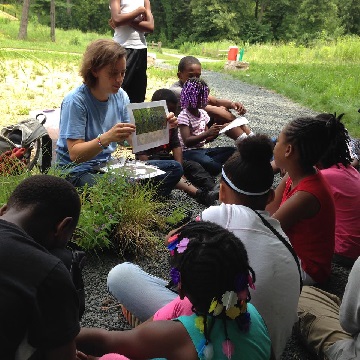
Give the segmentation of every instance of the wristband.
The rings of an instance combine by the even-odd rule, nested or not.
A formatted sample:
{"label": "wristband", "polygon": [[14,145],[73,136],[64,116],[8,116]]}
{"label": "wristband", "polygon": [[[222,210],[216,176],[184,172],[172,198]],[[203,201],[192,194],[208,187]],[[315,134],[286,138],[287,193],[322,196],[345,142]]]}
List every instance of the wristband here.
{"label": "wristband", "polygon": [[104,146],[101,141],[100,138],[100,136],[103,134],[99,134],[97,137],[97,141],[99,146],[103,149],[107,149],[107,146]]}

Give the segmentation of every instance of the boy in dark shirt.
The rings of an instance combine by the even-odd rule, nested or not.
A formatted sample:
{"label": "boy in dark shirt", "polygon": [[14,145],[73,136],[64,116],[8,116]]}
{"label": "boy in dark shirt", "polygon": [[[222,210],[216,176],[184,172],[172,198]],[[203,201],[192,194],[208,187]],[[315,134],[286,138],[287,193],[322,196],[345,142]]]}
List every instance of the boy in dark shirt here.
{"label": "boy in dark shirt", "polygon": [[1,322],[0,331],[1,359],[52,359],[75,360],[76,356],[75,339],[80,330],[79,319],[79,299],[68,270],[60,260],[48,251],[64,248],[70,239],[77,224],[81,206],[79,196],[75,188],[63,178],[46,175],[35,175],[27,178],[15,188],[7,203],[0,208],[0,316]]}
{"label": "boy in dark shirt", "polygon": [[[215,185],[215,181],[203,167],[198,162],[183,160],[182,151],[179,140],[177,128],[170,129],[169,143],[161,146],[137,153],[136,155],[137,159],[145,161],[150,160],[168,160],[172,159],[178,161],[183,167],[185,178],[181,179],[176,188],[182,190],[195,198],[198,202],[208,206],[213,205],[218,198],[218,191],[214,189]],[[165,100],[169,111],[173,113],[176,109],[178,100],[175,94],[170,89],[160,89],[155,91],[152,97],[152,101]]]}

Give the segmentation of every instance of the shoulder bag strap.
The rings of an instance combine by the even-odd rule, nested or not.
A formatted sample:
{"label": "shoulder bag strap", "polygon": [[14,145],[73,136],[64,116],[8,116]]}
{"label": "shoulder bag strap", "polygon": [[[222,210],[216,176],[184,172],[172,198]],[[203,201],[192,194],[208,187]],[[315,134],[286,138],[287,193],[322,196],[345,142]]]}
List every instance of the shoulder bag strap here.
{"label": "shoulder bag strap", "polygon": [[271,230],[278,238],[287,248],[290,252],[294,258],[297,265],[300,277],[300,294],[303,286],[302,275],[302,274],[299,260],[292,246],[266,219],[258,212],[254,210],[254,211],[259,217],[265,226]]}

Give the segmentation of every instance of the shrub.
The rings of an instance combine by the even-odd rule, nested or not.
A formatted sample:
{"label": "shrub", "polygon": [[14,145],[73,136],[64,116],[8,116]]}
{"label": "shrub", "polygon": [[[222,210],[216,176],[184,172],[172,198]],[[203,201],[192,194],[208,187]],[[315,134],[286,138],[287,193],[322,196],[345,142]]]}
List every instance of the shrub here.
{"label": "shrub", "polygon": [[82,208],[78,226],[75,232],[75,238],[77,243],[83,248],[88,251],[96,251],[105,249],[109,249],[116,252],[121,255],[128,254],[138,255],[143,252],[148,252],[155,248],[157,239],[152,230],[164,226],[164,219],[158,212],[164,205],[158,201],[154,200],[155,189],[149,184],[130,182],[123,176],[112,176],[105,173],[97,184],[91,187],[84,187],[81,193]]}

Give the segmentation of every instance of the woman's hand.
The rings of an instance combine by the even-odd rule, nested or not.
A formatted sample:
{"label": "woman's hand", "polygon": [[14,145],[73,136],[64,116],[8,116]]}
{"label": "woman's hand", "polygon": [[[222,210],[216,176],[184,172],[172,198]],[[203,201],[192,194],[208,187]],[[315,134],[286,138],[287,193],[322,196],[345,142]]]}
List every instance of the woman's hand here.
{"label": "woman's hand", "polygon": [[136,128],[134,124],[126,123],[118,123],[115,125],[109,130],[101,135],[101,141],[104,146],[108,146],[111,142],[118,142],[122,141],[126,139],[134,132]]}

